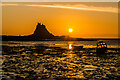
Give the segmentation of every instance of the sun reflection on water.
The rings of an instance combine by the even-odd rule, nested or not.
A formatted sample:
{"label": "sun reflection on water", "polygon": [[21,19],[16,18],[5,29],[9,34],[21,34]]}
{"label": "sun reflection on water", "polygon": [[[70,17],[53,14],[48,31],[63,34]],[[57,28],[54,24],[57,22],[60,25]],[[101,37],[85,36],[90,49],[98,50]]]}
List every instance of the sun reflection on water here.
{"label": "sun reflection on water", "polygon": [[69,44],[69,49],[72,49],[72,44]]}
{"label": "sun reflection on water", "polygon": [[68,42],[68,48],[69,50],[73,50],[73,46],[74,42]]}

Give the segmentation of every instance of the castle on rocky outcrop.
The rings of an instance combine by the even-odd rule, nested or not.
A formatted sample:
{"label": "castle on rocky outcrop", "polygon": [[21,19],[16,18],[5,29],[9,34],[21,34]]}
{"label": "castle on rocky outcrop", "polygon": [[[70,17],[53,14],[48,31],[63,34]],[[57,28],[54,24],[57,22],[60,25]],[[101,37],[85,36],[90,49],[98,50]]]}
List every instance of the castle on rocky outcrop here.
{"label": "castle on rocky outcrop", "polygon": [[2,40],[5,41],[33,41],[46,40],[54,40],[55,38],[55,36],[49,32],[48,31],[46,28],[46,26],[40,23],[38,23],[35,30],[33,34],[26,36],[2,36]]}
{"label": "castle on rocky outcrop", "polygon": [[38,23],[34,32],[32,35],[29,35],[35,39],[35,40],[46,39],[54,39],[54,35],[49,32],[48,31],[46,28],[46,26],[40,23]]}

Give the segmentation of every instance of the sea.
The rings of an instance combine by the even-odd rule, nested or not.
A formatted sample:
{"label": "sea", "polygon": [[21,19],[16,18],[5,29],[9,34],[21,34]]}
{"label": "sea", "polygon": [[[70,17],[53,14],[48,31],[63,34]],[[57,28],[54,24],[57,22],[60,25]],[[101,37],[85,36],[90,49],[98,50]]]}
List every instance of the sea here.
{"label": "sea", "polygon": [[[3,80],[40,80],[44,79],[43,80],[70,79],[76,79],[89,80],[87,79],[94,80],[119,80],[120,78],[120,53],[119,46],[120,48],[119,41],[117,40],[102,40],[106,43],[109,50],[107,50],[107,52],[101,55],[97,55],[96,52],[97,43],[100,41],[2,41],[0,45],[2,46],[0,53],[2,53],[0,56],[1,65],[0,68],[1,69],[0,71],[2,79]],[[77,47],[81,47],[85,49],[73,49]]]}

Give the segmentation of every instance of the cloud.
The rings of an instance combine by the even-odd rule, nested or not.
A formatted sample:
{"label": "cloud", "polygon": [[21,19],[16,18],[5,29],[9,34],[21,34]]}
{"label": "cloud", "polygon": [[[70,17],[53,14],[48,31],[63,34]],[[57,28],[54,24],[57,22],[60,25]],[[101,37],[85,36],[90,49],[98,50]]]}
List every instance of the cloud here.
{"label": "cloud", "polygon": [[12,4],[10,3],[11,4],[7,3],[3,4],[5,3],[0,4],[3,6],[19,6],[19,4]]}
{"label": "cloud", "polygon": [[118,13],[118,8],[116,7],[100,7],[94,6],[90,6],[83,4],[78,4],[74,5],[70,4],[23,4],[25,3],[21,4],[17,4],[13,3],[14,4],[3,3],[2,6],[24,6],[37,7],[42,7],[55,8],[68,9],[78,10],[89,11],[94,11],[101,12],[105,12]]}
{"label": "cloud", "polygon": [[93,11],[106,12],[118,13],[118,8],[108,7],[97,7],[93,6],[79,5],[28,5],[26,6],[37,7],[43,7],[56,8],[60,8],[69,9],[80,10],[89,11]]}

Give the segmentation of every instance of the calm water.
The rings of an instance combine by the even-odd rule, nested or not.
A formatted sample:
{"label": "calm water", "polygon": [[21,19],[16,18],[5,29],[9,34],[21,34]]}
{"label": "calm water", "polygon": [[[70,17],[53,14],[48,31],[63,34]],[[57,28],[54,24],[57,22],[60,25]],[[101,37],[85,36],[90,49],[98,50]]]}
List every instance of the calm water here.
{"label": "calm water", "polygon": [[[12,80],[18,79],[23,80],[25,79],[30,80],[49,79],[59,79],[63,78],[67,79],[68,78],[87,79],[113,79],[115,80],[120,79],[120,51],[116,49],[110,50],[108,50],[106,54],[100,56],[96,55],[96,53],[95,49],[89,49],[91,48],[95,48],[96,46],[97,41],[45,41],[27,42],[10,41],[8,42],[4,42],[0,45],[2,45],[2,67],[3,71],[2,76],[3,79]],[[108,48],[118,48],[118,41],[104,41],[108,44]],[[74,50],[75,46],[83,46],[84,50]]]}

